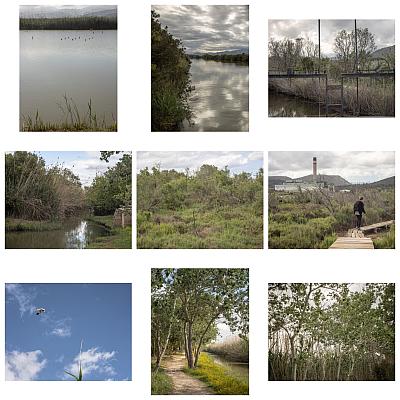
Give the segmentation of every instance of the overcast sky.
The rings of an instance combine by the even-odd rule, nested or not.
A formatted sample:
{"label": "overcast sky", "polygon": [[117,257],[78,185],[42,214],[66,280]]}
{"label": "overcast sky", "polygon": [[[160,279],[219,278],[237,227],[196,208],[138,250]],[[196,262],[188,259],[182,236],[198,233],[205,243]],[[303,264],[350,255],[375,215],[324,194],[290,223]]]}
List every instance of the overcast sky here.
{"label": "overcast sky", "polygon": [[[74,16],[83,14],[88,13],[96,13],[100,11],[104,12],[106,10],[113,14],[117,12],[117,5],[20,5],[20,17],[35,17],[48,16],[46,17]],[[99,14],[103,16],[103,13]]]}
{"label": "overcast sky", "polygon": [[197,169],[204,164],[209,164],[221,168],[227,167],[234,173],[247,172],[252,173],[256,173],[259,169],[263,167],[263,156],[262,152],[228,152],[208,151],[197,152],[193,151],[175,152],[170,151],[168,152],[138,152],[137,157],[137,167],[138,171],[146,167],[151,168],[159,163],[162,169],[174,169],[180,171],[184,171],[187,167],[192,171]]}
{"label": "overcast sky", "polygon": [[243,48],[248,48],[248,26],[249,28],[248,6],[230,5],[219,5],[205,6],[201,5],[179,6],[155,5],[151,7],[160,15],[160,21],[163,27],[167,25],[170,33],[183,41],[188,53],[199,53],[225,51],[236,50]]}
{"label": "overcast sky", "polygon": [[52,151],[48,152],[34,152],[44,158],[47,167],[57,164],[60,164],[74,172],[74,174],[79,176],[82,184],[86,186],[90,185],[96,174],[102,174],[107,171],[107,169],[114,166],[122,156],[121,153],[117,155],[111,156],[108,163],[100,160],[100,152],[81,152],[73,151],[57,152]]}
{"label": "overcast sky", "polygon": [[[318,43],[318,19],[313,20],[269,20],[269,39],[272,38],[279,40],[287,38],[291,39],[302,38],[310,38],[313,42]],[[375,43],[378,49],[385,47],[390,46],[395,44],[395,20],[371,20],[357,20],[357,27],[360,29],[366,28],[375,35]],[[344,20],[321,20],[321,52],[325,55],[331,56],[334,55],[333,48],[334,40],[337,33],[343,29],[350,31],[354,29],[354,20],[342,19]]]}
{"label": "overcast sky", "polygon": [[390,177],[395,175],[395,152],[307,152],[295,151],[293,152],[268,152],[268,176],[287,176],[291,178],[296,178],[312,174],[312,157],[317,156],[317,174],[339,175],[352,183],[367,183]]}

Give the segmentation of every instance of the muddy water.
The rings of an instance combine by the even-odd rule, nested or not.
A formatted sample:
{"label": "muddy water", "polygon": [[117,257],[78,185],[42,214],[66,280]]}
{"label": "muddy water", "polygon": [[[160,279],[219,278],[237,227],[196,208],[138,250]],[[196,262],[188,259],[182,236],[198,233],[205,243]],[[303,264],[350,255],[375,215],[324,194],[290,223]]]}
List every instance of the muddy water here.
{"label": "muddy water", "polygon": [[107,236],[110,232],[103,226],[84,219],[69,219],[63,223],[62,229],[49,231],[35,232],[6,232],[6,248],[11,249],[84,249],[95,239],[100,236]]}
{"label": "muddy water", "polygon": [[268,111],[269,117],[312,117],[325,116],[325,107],[321,106],[319,110],[318,104],[314,102],[310,102],[293,96],[289,96],[275,92],[269,91],[268,101],[269,99]]}

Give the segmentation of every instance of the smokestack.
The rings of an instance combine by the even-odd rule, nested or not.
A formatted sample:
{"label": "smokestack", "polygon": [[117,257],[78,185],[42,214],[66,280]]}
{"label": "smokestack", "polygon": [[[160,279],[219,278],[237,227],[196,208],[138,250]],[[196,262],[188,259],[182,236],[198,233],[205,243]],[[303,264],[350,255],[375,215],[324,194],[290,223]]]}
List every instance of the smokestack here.
{"label": "smokestack", "polygon": [[313,157],[313,178],[316,182],[317,174],[317,157]]}

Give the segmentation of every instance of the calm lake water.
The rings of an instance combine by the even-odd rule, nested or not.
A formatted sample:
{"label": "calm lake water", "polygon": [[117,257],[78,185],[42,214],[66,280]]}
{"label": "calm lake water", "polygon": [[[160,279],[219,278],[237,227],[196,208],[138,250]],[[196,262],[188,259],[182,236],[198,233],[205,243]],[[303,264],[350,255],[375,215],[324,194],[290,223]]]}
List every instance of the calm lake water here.
{"label": "calm lake water", "polygon": [[229,360],[222,356],[209,353],[207,353],[215,362],[229,368],[231,371],[232,375],[247,382],[248,384],[249,380],[249,364],[241,363],[236,362]]}
{"label": "calm lake water", "polygon": [[107,124],[111,124],[117,117],[117,31],[72,31],[37,30],[33,31],[20,31],[20,112],[22,121],[22,115],[35,117],[37,110],[44,122],[64,122],[63,114],[58,105],[63,102],[64,93],[75,102],[81,116],[85,116],[88,110],[88,101],[92,99],[92,109],[97,115],[98,119],[105,120]]}
{"label": "calm lake water", "polygon": [[[317,103],[311,102],[306,101],[292,96],[289,96],[272,91],[269,91],[268,100],[269,100],[268,111],[270,117],[318,117],[319,113],[319,108]],[[325,116],[325,107],[321,105],[320,111],[322,116]]]}
{"label": "calm lake water", "polygon": [[91,241],[100,236],[106,236],[110,233],[104,226],[82,219],[71,219],[63,222],[63,229],[59,230],[36,232],[6,232],[6,248],[10,249],[14,249],[18,248],[22,249],[81,249],[86,248]]}
{"label": "calm lake water", "polygon": [[192,84],[196,89],[191,93],[190,104],[194,113],[193,126],[185,123],[183,127],[183,131],[248,131],[249,127],[249,67],[245,65],[193,59],[190,71],[192,76]]}

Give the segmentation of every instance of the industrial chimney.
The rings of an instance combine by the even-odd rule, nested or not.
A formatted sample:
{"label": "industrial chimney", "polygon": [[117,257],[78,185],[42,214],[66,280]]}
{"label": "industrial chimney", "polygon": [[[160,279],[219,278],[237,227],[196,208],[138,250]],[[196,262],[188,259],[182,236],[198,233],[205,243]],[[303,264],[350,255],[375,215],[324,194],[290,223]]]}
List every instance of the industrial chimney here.
{"label": "industrial chimney", "polygon": [[316,181],[317,179],[317,157],[313,157],[313,180]]}

